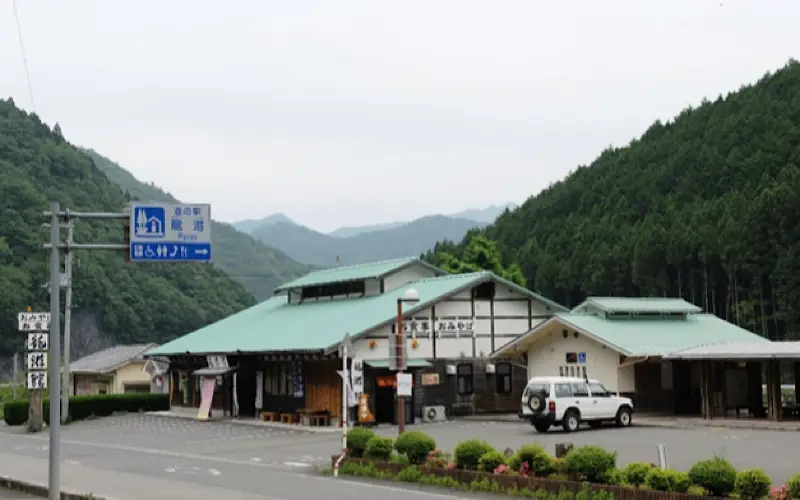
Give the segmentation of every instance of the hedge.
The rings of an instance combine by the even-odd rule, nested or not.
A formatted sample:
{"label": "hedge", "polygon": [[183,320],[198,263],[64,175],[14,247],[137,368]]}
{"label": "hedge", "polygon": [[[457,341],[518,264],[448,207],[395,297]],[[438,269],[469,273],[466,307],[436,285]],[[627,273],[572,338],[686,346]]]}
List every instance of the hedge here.
{"label": "hedge", "polygon": [[[629,463],[622,470],[616,467],[616,453],[597,446],[572,447],[562,459],[551,457],[540,444],[524,444],[509,458],[484,441],[473,439],[457,443],[452,456],[434,448],[420,464],[417,450],[411,453],[417,460],[410,460],[406,444],[394,448],[406,450],[404,455],[389,454],[392,438],[372,437],[369,448],[378,448],[378,452],[366,453],[367,458],[362,458],[352,448],[343,462],[338,456],[332,456],[332,465],[341,464],[340,474],[373,477],[438,486],[476,492],[498,493],[547,500],[685,500],[723,498],[742,500],[792,500],[800,499],[800,474],[793,476],[784,485],[773,488],[768,475],[759,469],[736,470],[725,458],[717,457],[697,462],[688,472],[661,468],[642,462]],[[435,441],[423,433],[415,431],[402,439],[425,443],[426,449],[435,445]]]}
{"label": "hedge", "polygon": [[[169,397],[167,394],[133,393],[127,394],[74,396],[69,398],[69,421],[83,420],[92,417],[108,416],[116,412],[165,411],[170,409]],[[29,400],[17,400],[4,403],[4,419],[7,425],[16,426],[24,424],[28,420]],[[44,399],[44,422],[49,424],[49,399]]]}

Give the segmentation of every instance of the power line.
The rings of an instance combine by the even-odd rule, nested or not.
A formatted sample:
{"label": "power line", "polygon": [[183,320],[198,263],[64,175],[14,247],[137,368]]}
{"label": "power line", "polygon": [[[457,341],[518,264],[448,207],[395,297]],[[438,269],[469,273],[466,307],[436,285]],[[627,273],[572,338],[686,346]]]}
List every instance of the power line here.
{"label": "power line", "polygon": [[12,0],[13,9],[18,32],[18,36],[23,63],[31,104],[32,111],[35,113],[35,102],[27,59],[23,38],[16,0]]}

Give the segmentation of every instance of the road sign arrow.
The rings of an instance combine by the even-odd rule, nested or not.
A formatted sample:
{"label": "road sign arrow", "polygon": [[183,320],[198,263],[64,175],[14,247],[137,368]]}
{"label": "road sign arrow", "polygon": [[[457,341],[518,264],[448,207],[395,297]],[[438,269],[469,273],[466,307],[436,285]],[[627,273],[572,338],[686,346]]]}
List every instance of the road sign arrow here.
{"label": "road sign arrow", "polygon": [[199,249],[194,251],[196,252],[194,253],[201,255],[206,255],[210,252],[206,249]]}

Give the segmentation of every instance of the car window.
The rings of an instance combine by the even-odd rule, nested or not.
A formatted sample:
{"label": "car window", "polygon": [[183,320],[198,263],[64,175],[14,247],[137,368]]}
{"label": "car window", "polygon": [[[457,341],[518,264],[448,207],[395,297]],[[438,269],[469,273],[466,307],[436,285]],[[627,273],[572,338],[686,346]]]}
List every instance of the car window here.
{"label": "car window", "polygon": [[525,390],[525,394],[536,393],[543,393],[546,397],[550,397],[550,389],[549,384],[535,383],[530,383]]}
{"label": "car window", "polygon": [[570,384],[564,383],[555,384],[555,397],[557,398],[572,397],[573,395],[572,388]]}
{"label": "car window", "polygon": [[589,383],[589,389],[593,397],[610,397],[610,393],[602,384],[596,383]]}
{"label": "car window", "polygon": [[577,382],[571,384],[572,388],[573,396],[576,397],[589,397],[589,393],[588,386],[585,382]]}

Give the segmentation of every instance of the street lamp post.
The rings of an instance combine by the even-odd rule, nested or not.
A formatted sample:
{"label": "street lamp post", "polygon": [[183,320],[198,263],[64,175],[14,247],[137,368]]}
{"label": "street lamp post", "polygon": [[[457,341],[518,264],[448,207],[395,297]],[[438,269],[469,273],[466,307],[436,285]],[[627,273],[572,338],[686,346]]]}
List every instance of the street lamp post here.
{"label": "street lamp post", "polygon": [[[414,289],[409,287],[397,301],[397,307],[396,344],[397,348],[396,352],[397,358],[397,380],[399,381],[399,375],[403,373],[405,368],[404,338],[403,331],[403,303],[414,304],[419,303],[419,293]],[[398,390],[397,401],[397,408],[398,430],[402,434],[405,430],[405,413],[404,396],[400,395]],[[397,387],[399,390],[399,382]]]}

